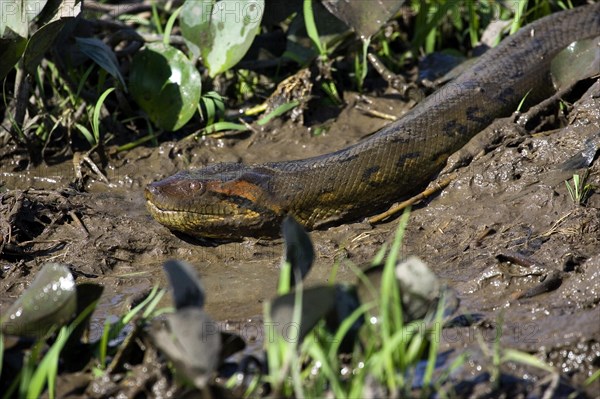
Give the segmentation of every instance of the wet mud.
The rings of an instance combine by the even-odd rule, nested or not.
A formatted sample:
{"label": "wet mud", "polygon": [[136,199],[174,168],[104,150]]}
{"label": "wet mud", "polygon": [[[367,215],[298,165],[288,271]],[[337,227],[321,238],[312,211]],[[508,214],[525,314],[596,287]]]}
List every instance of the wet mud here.
{"label": "wet mud", "polygon": [[[458,171],[458,177],[438,195],[413,208],[402,254],[422,257],[443,280],[457,290],[461,301],[461,312],[481,315],[476,324],[444,330],[442,349],[458,354],[470,350],[473,359],[455,373],[457,381],[471,381],[472,394],[485,395],[485,387],[477,387],[477,378],[492,360],[488,350],[498,333],[502,346],[524,350],[557,368],[568,383],[579,387],[600,365],[600,196],[597,189],[582,206],[573,202],[564,181],[578,171],[561,169],[562,164],[600,140],[600,82],[594,83],[565,115],[568,126],[512,136]],[[72,161],[23,171],[19,169],[20,155],[15,148],[4,147],[0,161],[0,232],[0,312],[19,296],[45,261],[67,263],[79,281],[89,280],[105,285],[105,295],[94,319],[98,333],[105,318],[121,313],[126,306],[145,294],[153,285],[168,286],[160,265],[172,257],[189,262],[198,270],[207,291],[207,311],[216,319],[240,331],[260,319],[263,303],[274,296],[283,244],[279,241],[254,240],[210,246],[178,237],[154,221],[145,210],[143,186],[185,168],[200,167],[213,162],[241,161],[249,163],[301,158],[343,148],[387,123],[358,111],[357,104],[398,116],[408,109],[393,96],[371,97],[368,105],[361,96],[347,94],[346,106],[322,135],[312,136],[312,129],[290,122],[273,121],[269,126],[248,135],[162,143],[159,147],[141,147],[119,154],[112,150],[106,172],[110,184],[101,183],[84,164],[83,171],[89,175],[82,193],[71,186],[77,175]],[[310,233],[318,255],[308,283],[328,282],[333,266],[339,263],[338,280],[354,279],[349,263],[359,265],[370,261],[381,246],[392,238],[397,224],[394,220],[373,227],[361,221]],[[518,377],[527,391],[548,389],[547,373],[520,366],[504,366],[507,372]],[[588,182],[600,187],[600,161],[591,164]],[[585,391],[593,397],[600,391],[599,380]],[[511,121],[505,120],[507,130],[517,129]]]}

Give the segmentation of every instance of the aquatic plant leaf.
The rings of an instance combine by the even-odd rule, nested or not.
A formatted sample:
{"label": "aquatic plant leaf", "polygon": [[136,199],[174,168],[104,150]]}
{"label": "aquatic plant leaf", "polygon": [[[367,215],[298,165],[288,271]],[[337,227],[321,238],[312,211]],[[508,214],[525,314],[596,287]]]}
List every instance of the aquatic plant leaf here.
{"label": "aquatic plant leaf", "polygon": [[554,85],[557,90],[567,88],[582,80],[600,74],[600,50],[597,43],[598,39],[590,39],[582,40],[572,43],[557,55],[554,58],[551,63],[551,72]]}
{"label": "aquatic plant leaf", "polygon": [[316,325],[316,324],[334,309],[336,298],[336,287],[327,285],[329,286],[317,286],[308,288],[302,290],[301,315],[299,325],[294,322],[294,311],[296,300],[296,292],[292,292],[275,298],[271,303],[270,314],[274,329],[286,340],[293,340],[299,343]]}
{"label": "aquatic plant leaf", "polygon": [[213,372],[219,364],[221,348],[221,334],[216,323],[201,309],[194,307],[187,307],[165,316],[166,324],[155,322],[149,331],[155,346],[175,365],[176,369],[189,378],[198,389],[205,387]]}
{"label": "aquatic plant leaf", "polygon": [[11,31],[22,37],[27,37],[29,33],[29,23],[42,12],[43,9],[47,2],[47,0],[2,0],[1,4],[0,33],[0,37],[4,37],[7,31]]}
{"label": "aquatic plant leaf", "polygon": [[[74,20],[81,10],[81,0],[56,0],[48,3],[47,0],[38,1],[27,0],[23,1],[17,0],[3,0],[0,4],[0,80],[4,78],[20,58],[24,55],[23,63],[27,71],[33,74],[45,53],[50,47],[59,33],[68,21]],[[40,27],[33,34],[27,42],[27,39],[30,35],[30,22],[37,17],[36,25]]]}
{"label": "aquatic plant leaf", "polygon": [[14,302],[0,319],[0,327],[5,334],[23,336],[40,337],[46,334],[53,325],[59,327],[64,325],[74,316],[77,306],[77,299],[74,279],[67,267],[58,263],[46,263],[26,291]]}
{"label": "aquatic plant leaf", "polygon": [[350,27],[364,40],[368,39],[374,34],[390,19],[396,14],[404,2],[404,0],[382,0],[360,1],[334,0],[322,0],[323,5],[335,16],[346,23]]}
{"label": "aquatic plant leaf", "polygon": [[285,242],[285,260],[290,263],[292,269],[290,287],[294,286],[302,280],[306,276],[310,269],[314,260],[314,249],[309,236],[300,224],[292,216],[288,216],[283,220],[282,229]]}
{"label": "aquatic plant leaf", "polygon": [[82,52],[112,76],[119,81],[124,88],[126,88],[125,82],[119,67],[118,61],[115,54],[111,48],[99,39],[95,38],[88,38],[76,37],[75,39],[78,47]]}
{"label": "aquatic plant leaf", "polygon": [[160,43],[151,43],[133,57],[129,79],[129,88],[133,97],[143,110],[147,113],[150,120],[160,128],[171,131],[177,130],[190,120],[196,111],[201,96],[201,80],[200,75],[190,60],[179,50],[171,46]]}
{"label": "aquatic plant leaf", "polygon": [[187,307],[203,308],[205,299],[205,291],[195,270],[188,263],[176,260],[169,260],[164,264],[163,268],[169,279],[172,290],[173,299],[176,309],[181,309]]}
{"label": "aquatic plant leaf", "polygon": [[44,25],[33,34],[28,41],[26,50],[23,55],[23,63],[25,68],[30,74],[34,74],[42,59],[45,54],[50,48],[54,42],[54,41],[63,28],[70,19],[63,18]]}
{"label": "aquatic plant leaf", "polygon": [[5,76],[9,73],[18,61],[25,50],[27,42],[25,38],[19,36],[15,36],[11,38],[0,38],[0,80],[3,80]]}
{"label": "aquatic plant leaf", "polygon": [[204,63],[208,69],[211,77],[227,70],[236,64],[246,53],[259,30],[264,8],[264,0],[185,0],[179,18],[183,37],[195,57],[201,56]]}

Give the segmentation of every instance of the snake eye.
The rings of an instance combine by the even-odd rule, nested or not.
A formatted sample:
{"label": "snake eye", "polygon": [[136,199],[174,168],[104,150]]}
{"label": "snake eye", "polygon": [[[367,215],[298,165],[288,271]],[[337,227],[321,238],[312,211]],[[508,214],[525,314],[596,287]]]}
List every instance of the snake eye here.
{"label": "snake eye", "polygon": [[198,191],[202,189],[203,188],[203,184],[201,182],[197,181],[190,181],[189,184],[189,189],[192,191]]}

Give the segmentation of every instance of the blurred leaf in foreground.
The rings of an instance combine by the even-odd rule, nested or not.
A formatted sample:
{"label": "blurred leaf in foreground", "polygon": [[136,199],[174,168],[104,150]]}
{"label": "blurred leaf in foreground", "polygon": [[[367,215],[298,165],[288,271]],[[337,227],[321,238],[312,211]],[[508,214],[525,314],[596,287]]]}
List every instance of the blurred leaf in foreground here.
{"label": "blurred leaf in foreground", "polygon": [[73,316],[77,307],[77,297],[74,279],[67,267],[58,263],[46,263],[31,284],[0,318],[0,325],[3,333],[13,335],[39,337],[43,336],[54,326],[60,327],[69,321]]}

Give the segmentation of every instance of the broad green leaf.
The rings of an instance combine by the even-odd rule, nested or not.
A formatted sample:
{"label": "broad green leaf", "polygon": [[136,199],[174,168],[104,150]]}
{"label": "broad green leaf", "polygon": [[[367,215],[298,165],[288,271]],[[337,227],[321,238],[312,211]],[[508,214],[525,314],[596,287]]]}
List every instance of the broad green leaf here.
{"label": "broad green leaf", "polygon": [[27,42],[25,38],[16,35],[14,38],[0,38],[0,80],[3,80],[6,75],[10,72],[22,55],[26,47]]}
{"label": "broad green leaf", "polygon": [[0,37],[4,37],[8,28],[21,37],[27,37],[29,32],[29,23],[37,16],[41,13],[48,0],[2,0],[0,3]]}
{"label": "broad green leaf", "polygon": [[264,0],[223,0],[216,2],[212,0],[185,0],[180,17],[180,22],[183,36],[195,57],[201,56],[212,77],[234,66],[246,53],[259,30],[264,8]]}
{"label": "broad green leaf", "polygon": [[60,19],[67,18],[74,19],[81,13],[83,0],[51,0],[46,5],[42,13],[38,16],[37,25],[40,26],[51,23]]}
{"label": "broad green leaf", "polygon": [[363,41],[369,38],[382,26],[397,13],[404,1],[405,0],[382,0],[360,1],[323,0],[323,5],[334,15],[356,31]]}
{"label": "broad green leaf", "polygon": [[43,26],[34,33],[28,41],[26,50],[23,56],[23,63],[26,69],[30,74],[34,74],[43,57],[46,52],[52,45],[54,41],[69,19],[63,17]]}
{"label": "broad green leaf", "polygon": [[121,83],[123,87],[126,87],[123,77],[120,71],[118,62],[116,56],[111,48],[99,39],[95,38],[83,38],[77,37],[75,39],[78,46],[83,53],[95,62]]}
{"label": "broad green leaf", "polygon": [[160,43],[153,43],[148,45],[134,57],[129,78],[129,86],[132,95],[136,101],[147,114],[154,124],[163,129],[173,131],[178,129],[188,122],[196,111],[200,99],[201,89],[201,80],[200,75],[190,60],[180,51],[173,47]]}
{"label": "broad green leaf", "polygon": [[565,88],[589,77],[597,75],[600,70],[600,51],[597,43],[597,39],[587,39],[574,42],[558,54],[551,62],[551,72],[554,85],[557,90]]}

